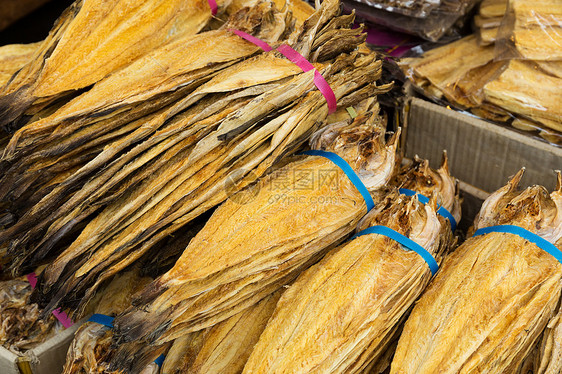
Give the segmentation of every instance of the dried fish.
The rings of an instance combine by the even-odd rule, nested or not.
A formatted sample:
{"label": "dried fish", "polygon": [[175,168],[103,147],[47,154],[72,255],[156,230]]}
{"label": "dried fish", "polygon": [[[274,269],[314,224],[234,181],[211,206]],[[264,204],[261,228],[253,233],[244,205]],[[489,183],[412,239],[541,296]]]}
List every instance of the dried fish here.
{"label": "dried fish", "polygon": [[[342,239],[366,211],[366,205],[361,195],[345,175],[328,160],[320,157],[307,157],[302,160],[291,163],[266,177],[250,188],[254,199],[244,204],[239,204],[236,197],[228,200],[217,209],[207,224],[190,243],[172,270],[160,277],[137,298],[135,305],[142,306],[142,310],[132,310],[116,319],[116,327],[123,338],[128,340],[145,339],[158,343],[172,339],[181,332],[185,333],[205,328],[229,317],[258,301],[280,287],[323,254],[324,250]],[[372,124],[379,116],[371,113],[357,118],[352,125],[338,124],[329,126],[312,138],[312,148],[334,151],[349,162],[369,189],[374,192],[388,181],[393,169],[397,135],[385,147],[381,129]],[[330,183],[318,183],[311,188],[305,188],[310,181],[308,174],[299,170],[307,170],[316,174],[322,171],[330,171],[333,175]]]}
{"label": "dried fish", "polygon": [[0,47],[0,87],[5,85],[18,70],[28,63],[34,53],[40,46],[41,42],[36,43],[7,45]]}
{"label": "dried fish", "polygon": [[554,374],[562,372],[562,312],[560,309],[557,314],[549,321],[542,337],[537,354],[534,374]]}
{"label": "dried fish", "polygon": [[[428,267],[418,254],[404,249],[396,242],[382,235],[373,234],[358,237],[332,251],[320,262],[304,272],[281,298],[273,315],[244,369],[244,373],[274,373],[279,372],[302,373],[364,373],[372,369],[382,371],[385,367],[381,361],[393,353],[391,345],[408,311],[431,279]],[[407,236],[428,250],[440,262],[453,243],[450,223],[436,214],[437,200],[442,201],[460,220],[460,203],[455,181],[449,174],[445,156],[442,167],[436,171],[429,168],[427,160],[416,159],[412,164],[403,166],[391,184],[432,196],[430,204],[424,206],[414,197],[401,195],[394,189],[359,223],[357,232],[374,225],[387,226]]]}
{"label": "dried fish", "polygon": [[[166,155],[165,159],[175,155],[182,150],[181,146],[191,145],[210,133],[214,129],[208,124],[218,125],[220,120],[239,108],[234,105],[228,107],[231,101],[236,100],[236,96],[228,100],[223,100],[214,106],[204,102],[192,109],[189,116],[180,115],[175,121],[171,121],[172,117],[191,103],[182,103],[192,97],[175,104],[168,102],[167,107],[149,116],[132,122],[128,129],[123,129],[124,121],[131,121],[127,117],[133,114],[133,118],[147,114],[142,110],[132,114],[129,110],[117,118],[99,121],[99,116],[93,113],[94,124],[78,121],[66,126],[64,119],[78,115],[72,108],[84,101],[106,100],[108,93],[102,89],[98,92],[96,88],[107,83],[108,87],[113,85],[112,92],[121,82],[123,86],[122,95],[133,94],[129,87],[134,78],[145,80],[144,75],[138,75],[139,70],[124,69],[118,78],[110,77],[97,85],[85,95],[81,96],[58,111],[52,116],[39,121],[29,128],[24,128],[11,139],[12,144],[18,144],[18,134],[22,135],[29,131],[36,132],[42,128],[56,125],[59,130],[54,133],[47,132],[48,136],[47,141],[53,144],[53,152],[45,150],[25,158],[24,162],[19,162],[3,176],[0,189],[5,201],[7,193],[13,201],[20,202],[25,196],[16,195],[37,178],[49,181],[44,174],[55,172],[63,157],[69,157],[73,154],[72,150],[84,145],[83,136],[90,138],[95,148],[93,154],[87,153],[90,158],[82,161],[88,163],[67,175],[55,184],[49,184],[35,193],[32,205],[22,212],[14,211],[21,217],[17,223],[0,234],[2,241],[11,241],[11,247],[19,259],[13,263],[12,270],[17,273],[18,264],[24,262],[28,264],[42,260],[53,246],[53,242],[43,245],[42,237],[47,229],[58,219],[63,221],[61,225],[52,227],[51,231],[56,240],[60,240],[60,235],[66,235],[72,227],[64,224],[75,225],[126,191],[121,188],[131,187],[125,178],[141,166],[151,161],[160,154],[167,151],[171,147],[176,146]],[[225,30],[208,32],[216,37],[210,39],[218,43],[215,53],[207,53],[204,58],[196,58],[204,45],[210,41],[204,37],[196,36],[191,45],[194,53],[190,54],[193,58],[192,63],[188,63],[189,57],[185,57],[186,46],[179,43],[172,42],[176,49],[163,47],[153,52],[161,57],[165,53],[177,67],[168,69],[166,74],[150,71],[149,76],[159,84],[168,77],[173,77],[174,71],[181,73],[182,80],[178,85],[184,84],[194,77],[198,85],[207,82],[215,68],[205,69],[206,78],[198,71],[207,64],[225,67],[233,63],[221,64],[220,60],[229,61],[247,57],[257,51],[257,47]],[[260,24],[262,18],[272,26],[264,25],[262,31],[256,35],[270,41],[267,36],[271,34],[276,35],[285,31],[284,14],[280,14],[282,20],[275,18],[275,11],[269,3],[262,3],[259,7],[254,8],[240,16],[235,16],[231,26],[237,26],[241,29],[252,28]],[[32,242],[36,242],[43,251],[30,262],[24,259],[32,254],[23,249]],[[223,82],[222,87],[217,85],[215,89],[232,91],[243,87],[233,85],[241,76],[235,75],[230,82]],[[161,145],[158,149],[138,158],[136,163],[130,164],[128,169],[123,167],[151,146]],[[22,173],[22,168],[27,169],[29,163],[40,161],[39,170],[29,169]],[[107,139],[107,132],[113,129],[117,134],[112,136],[117,139]],[[289,74],[286,63],[280,67],[281,74]],[[250,79],[246,83],[249,87],[261,81]],[[130,148],[146,139],[144,144],[129,152]],[[167,120],[172,123],[158,133],[159,128],[165,124]],[[264,92],[247,92],[246,96],[250,95],[254,96]],[[153,64],[145,64],[145,69],[155,69]],[[82,125],[86,126],[84,135],[78,131]],[[264,79],[280,79],[275,76],[267,75]],[[104,193],[119,193],[114,196],[103,196]],[[35,136],[32,144],[38,145],[38,140]],[[196,71],[195,76],[190,76],[189,71]],[[171,98],[177,100],[176,94],[170,94]],[[224,48],[234,51],[225,54]],[[103,189],[99,188],[112,177]],[[45,156],[51,156],[49,162],[45,161]],[[181,132],[183,136],[171,137]],[[47,235],[44,241],[52,237]],[[100,173],[101,168],[107,173]],[[112,96],[118,95],[116,90]],[[146,92],[139,89],[138,93]],[[220,42],[226,43],[221,47]],[[143,88],[147,88],[146,81]],[[58,121],[62,117],[62,124]],[[19,187],[18,182],[24,184]],[[106,202],[101,205],[100,200]],[[31,248],[32,252],[38,248]],[[194,124],[198,127],[189,127]],[[80,188],[74,195],[72,193]],[[105,139],[100,142],[100,137]],[[241,95],[242,101],[245,95]],[[15,204],[15,210],[19,207]],[[138,177],[137,182],[142,179]]]}
{"label": "dried fish", "polygon": [[[36,296],[48,310],[62,304],[75,306],[89,299],[100,283],[130,265],[158,242],[210,208],[225,200],[229,192],[226,183],[250,183],[263,174],[282,156],[297,149],[323,121],[328,113],[325,98],[313,88],[312,72],[296,74],[283,63],[280,71],[286,77],[281,80],[274,73],[275,85],[270,80],[271,74],[253,74],[255,85],[227,96],[211,105],[211,99],[199,103],[168,122],[162,130],[127,152],[72,197],[74,212],[68,213],[67,206],[51,215],[61,220],[50,228],[51,232],[36,244],[35,251],[27,254],[34,262],[47,254],[62,234],[78,221],[99,208],[95,203],[101,195],[122,187],[112,202],[91,221],[72,244],[48,267],[40,281]],[[342,106],[353,105],[368,97],[388,90],[390,85],[378,87],[374,83],[380,76],[380,63],[373,54],[355,52],[318,65]],[[306,47],[314,43],[310,28],[319,28],[319,37],[331,27],[351,27],[352,18],[345,16],[345,22],[330,22],[339,12],[338,2],[325,2],[316,17],[323,27],[308,22],[292,37],[305,39],[294,47],[314,53],[320,49]],[[270,58],[280,58],[270,54],[243,61],[242,67],[233,66],[229,68],[249,78],[254,63]],[[226,85],[217,78],[184,99],[185,105],[207,91]],[[17,264],[26,263],[20,247]],[[132,174],[138,183],[129,185],[127,180]],[[364,37],[353,37],[353,43],[360,44]],[[211,320],[199,320],[201,326],[212,324]],[[269,290],[248,304],[253,303],[274,290]],[[280,279],[273,279],[268,287],[275,289],[274,283]],[[236,75],[229,75],[235,82],[240,78]],[[223,310],[217,309],[215,313],[226,312],[226,303]],[[105,149],[113,153],[117,146]],[[218,108],[222,108],[216,116],[212,113]],[[232,309],[222,319],[237,311]],[[148,169],[141,167],[151,160]],[[344,48],[349,49],[349,41],[345,41]],[[247,290],[246,297],[254,294]]]}
{"label": "dried fish", "polygon": [[162,374],[177,374],[185,372],[190,367],[201,348],[208,330],[207,329],[191,333],[180,337],[174,340],[172,345],[166,356],[166,357],[162,366]]}
{"label": "dried fish", "polygon": [[[331,252],[320,262],[303,273],[281,298],[273,315],[244,369],[245,373],[362,373],[372,361],[378,359],[382,354],[400,320],[430,281],[431,273],[427,265],[419,255],[412,251],[405,250],[400,244],[385,236],[373,234],[358,237]],[[435,200],[425,207],[414,197],[409,197],[393,191],[365,217],[358,226],[358,231],[377,225],[387,226],[405,235],[423,247],[440,262],[442,256],[448,249],[452,235],[448,224],[437,217]]]}
{"label": "dried fish", "polygon": [[528,60],[547,61],[558,61],[562,60],[562,40],[560,36],[562,33],[561,27],[562,17],[562,4],[557,0],[541,0],[530,3],[526,1],[518,0],[510,0],[509,4],[514,14],[515,19],[510,40],[514,43],[515,47],[521,56]]}
{"label": "dried fish", "polygon": [[[461,373],[474,372],[497,373],[515,372],[527,355],[532,350],[558,305],[562,283],[562,265],[551,255],[533,243],[513,234],[493,232],[488,234],[471,237],[446,258],[438,274],[417,303],[406,323],[392,364],[391,373]],[[534,233],[560,248],[562,230],[562,176],[559,172],[557,190],[549,194],[542,186],[534,186],[520,192],[516,190],[523,171],[521,171],[504,187],[492,194],[484,203],[475,221],[473,230],[496,225],[516,225]]]}
{"label": "dried fish", "polygon": [[562,85],[562,79],[545,74],[532,63],[515,60],[511,60],[508,66],[498,78],[484,85],[484,91],[488,101],[511,112],[526,116],[558,131],[562,132],[562,104],[559,99],[560,89]]}
{"label": "dried fish", "polygon": [[0,282],[0,344],[14,353],[19,353],[33,348],[53,336],[63,328],[52,315],[45,319],[40,319],[41,310],[37,304],[29,302],[32,289],[28,281],[25,277],[16,279]]}
{"label": "dried fish", "polygon": [[[93,322],[85,322],[76,332],[68,351],[65,365],[63,370],[63,374],[106,372],[105,370],[112,351],[110,347],[112,340],[112,334],[111,329],[103,325]],[[124,273],[114,278],[101,292],[102,295],[98,305],[94,308],[94,312],[109,316],[114,316],[125,310],[130,304],[132,295],[139,290],[148,284],[152,279],[145,277],[141,277],[139,269],[135,269]]]}
{"label": "dried fish", "polygon": [[[91,0],[77,0],[64,12],[39,50],[35,52],[32,60],[0,91],[3,96],[0,100],[0,124],[11,129],[17,128],[13,121],[17,120],[34,102],[57,99],[66,92],[87,87],[128,65],[151,50],[171,40],[180,38],[184,35],[195,34],[201,30],[212,17],[208,3],[204,0],[185,1],[181,0],[151,1],[127,0],[112,0],[102,3]],[[224,10],[225,1],[218,1],[220,9]]]}

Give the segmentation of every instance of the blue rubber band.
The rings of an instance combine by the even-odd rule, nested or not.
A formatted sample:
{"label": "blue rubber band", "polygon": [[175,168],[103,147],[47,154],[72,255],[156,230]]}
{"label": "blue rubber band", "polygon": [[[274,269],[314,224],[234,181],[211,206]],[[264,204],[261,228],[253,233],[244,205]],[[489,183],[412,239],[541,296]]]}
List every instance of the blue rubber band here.
{"label": "blue rubber band", "polygon": [[[108,327],[113,328],[113,322],[115,318],[113,317],[101,314],[93,314],[88,320],[88,322],[93,322]],[[165,358],[165,357],[164,353],[157,358],[154,362],[157,366],[161,368]]]}
{"label": "blue rubber band", "polygon": [[364,198],[368,211],[370,211],[375,205],[373,200],[368,190],[359,177],[355,172],[351,166],[341,157],[335,153],[326,151],[318,150],[311,150],[300,153],[300,154],[315,156],[319,156],[327,158],[340,168],[347,176]]}
{"label": "blue rubber band", "polygon": [[162,354],[153,362],[160,368],[161,368],[163,363],[165,359],[165,355],[163,354]]}
{"label": "blue rubber band", "polygon": [[112,328],[113,326],[114,317],[109,316],[101,314],[93,314],[88,320],[88,322],[92,322],[96,323]]}
{"label": "blue rubber band", "polygon": [[[438,205],[439,207],[436,213],[449,220],[451,227],[452,231],[455,231],[457,226],[457,222],[454,217],[447,209],[442,206]],[[421,203],[426,204],[429,202],[429,198],[415,191],[409,189],[401,188],[400,187],[399,192],[407,196],[413,196],[417,195],[418,199]]]}
{"label": "blue rubber band", "polygon": [[562,252],[553,244],[536,234],[521,227],[513,225],[497,225],[499,226],[494,226],[482,228],[477,230],[473,236],[477,236],[484,235],[495,232],[502,233],[506,233],[513,234],[519,236],[524,239],[535,244],[542,249],[551,255],[562,264]]}
{"label": "blue rubber band", "polygon": [[385,226],[372,226],[354,235],[351,239],[352,240],[360,236],[371,234],[377,234],[385,236],[397,242],[406,248],[415,252],[421,256],[423,260],[427,263],[433,276],[439,270],[439,266],[437,262],[431,254],[423,247],[407,237],[392,229]]}

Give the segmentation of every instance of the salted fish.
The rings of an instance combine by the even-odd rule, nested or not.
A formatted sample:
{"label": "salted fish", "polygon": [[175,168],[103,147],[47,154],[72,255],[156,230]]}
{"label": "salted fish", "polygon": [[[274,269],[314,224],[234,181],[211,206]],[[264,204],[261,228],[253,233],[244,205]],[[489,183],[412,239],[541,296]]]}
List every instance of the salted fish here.
{"label": "salted fish", "polygon": [[[492,233],[483,236],[471,237],[446,258],[438,274],[415,306],[405,325],[391,368],[391,373],[496,373],[515,372],[535,345],[548,322],[556,312],[561,290],[562,265],[549,254],[532,243],[515,235],[500,233]],[[558,173],[557,189],[549,195],[542,186],[533,186],[519,193],[517,186],[522,174],[522,170],[504,187],[495,192],[485,201],[470,233],[480,228],[504,224],[517,225],[537,234],[560,248],[562,221],[562,175]]]}
{"label": "salted fish", "polygon": [[[245,278],[254,282],[265,276],[263,283],[279,277],[306,262],[351,231],[354,225],[366,211],[364,200],[342,171],[334,168],[329,160],[319,157],[308,157],[288,165],[262,180],[252,187],[256,195],[254,199],[246,204],[240,205],[234,200],[227,200],[213,215],[207,224],[191,242],[174,268],[154,282],[136,301],[136,305],[147,305],[141,310],[132,310],[120,317],[116,325],[121,334],[127,339],[137,339],[143,336],[152,340],[174,326],[174,321],[188,311],[187,318],[183,317],[186,333],[190,330],[189,321],[199,319],[201,314],[212,312],[205,304],[188,306],[199,299],[205,300],[205,294],[217,291],[229,298],[236,297],[236,289],[229,289],[229,283],[238,288],[244,286]],[[381,130],[372,125],[357,126],[370,118],[361,117],[354,125],[327,130],[313,139],[313,148],[331,150],[337,152],[355,167],[369,189],[375,191],[387,182],[392,173],[396,143],[396,135],[386,147],[381,138]],[[298,170],[309,170],[313,171],[330,170],[338,180],[337,186],[326,183],[307,189],[301,188],[311,178]],[[319,204],[314,201],[319,196],[325,196],[329,201]],[[294,181],[285,181],[292,175],[296,175]],[[147,329],[148,324],[160,328]],[[360,139],[371,139],[371,142],[361,142]],[[157,332],[147,336],[148,330]],[[218,295],[205,303],[212,302]]]}

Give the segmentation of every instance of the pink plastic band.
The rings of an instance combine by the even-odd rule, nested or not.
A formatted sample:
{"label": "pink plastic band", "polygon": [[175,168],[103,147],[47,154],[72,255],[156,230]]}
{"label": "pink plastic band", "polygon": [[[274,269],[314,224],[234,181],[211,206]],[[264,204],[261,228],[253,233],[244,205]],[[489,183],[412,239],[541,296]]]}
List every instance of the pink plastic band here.
{"label": "pink plastic band", "polygon": [[[64,328],[68,328],[74,325],[73,321],[68,317],[68,316],[65,312],[61,311],[59,307],[52,312],[52,313],[63,326]],[[34,272],[29,274],[25,276],[33,289],[36,287],[37,283],[37,277],[35,273]]]}
{"label": "pink plastic band", "polygon": [[73,321],[70,319],[66,313],[60,310],[60,308],[57,308],[52,312],[53,314],[65,328],[68,328],[74,325]]}
{"label": "pink plastic band", "polygon": [[273,49],[270,45],[263,41],[251,35],[239,30],[234,29],[230,29],[228,30],[248,41],[254,44],[262,49],[267,52],[271,51]]}
{"label": "pink plastic band", "polygon": [[36,286],[37,282],[37,277],[35,273],[31,273],[27,275],[26,276],[26,277],[32,288],[33,290]]}
{"label": "pink plastic band", "polygon": [[[323,76],[315,69],[313,65],[300,54],[287,44],[283,44],[277,48],[280,53],[300,68],[305,72],[312,70],[315,70],[314,75],[314,82],[316,86],[326,99],[328,105],[329,113],[334,113],[337,108],[337,101],[333,91]],[[265,42],[253,36],[241,31],[233,29],[229,29],[229,31],[256,45],[265,51],[268,52],[272,50],[271,46]]]}
{"label": "pink plastic band", "polygon": [[286,44],[283,44],[276,49],[287,58],[294,63],[305,72],[307,72],[314,69],[314,66],[299,53],[293,49],[293,48]]}
{"label": "pink plastic band", "polygon": [[329,113],[334,113],[337,109],[337,100],[333,91],[325,79],[321,74],[321,73],[316,70],[314,73],[314,82],[318,89],[324,96],[327,102]]}
{"label": "pink plastic band", "polygon": [[[314,82],[318,89],[324,96],[326,100],[328,105],[329,113],[335,112],[337,108],[337,101],[335,95],[333,91],[323,76],[316,70],[315,70],[314,77]],[[277,48],[278,51],[298,66],[305,72],[315,69],[311,63],[307,60],[299,53],[288,45],[284,44]]]}
{"label": "pink plastic band", "polygon": [[212,15],[215,16],[217,14],[218,10],[218,6],[216,2],[216,0],[208,0],[208,3],[211,9]]}

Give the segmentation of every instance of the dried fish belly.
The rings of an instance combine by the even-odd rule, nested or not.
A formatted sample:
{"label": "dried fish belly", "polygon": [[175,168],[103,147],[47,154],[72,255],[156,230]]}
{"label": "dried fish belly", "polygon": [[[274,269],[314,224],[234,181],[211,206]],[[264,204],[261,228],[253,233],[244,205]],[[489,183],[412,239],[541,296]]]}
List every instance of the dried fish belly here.
{"label": "dried fish belly", "polygon": [[[172,270],[162,276],[143,292],[135,302],[143,310],[132,310],[118,318],[116,326],[125,339],[158,339],[163,342],[169,339],[164,332],[175,330],[188,332],[205,327],[196,324],[222,311],[220,316],[213,318],[214,324],[242,309],[245,301],[247,307],[288,282],[282,278],[296,276],[295,272],[320,255],[326,248],[342,239],[366,212],[366,206],[362,196],[341,170],[323,157],[307,157],[303,160],[294,162],[268,176],[252,187],[256,198],[243,205],[230,198],[214,213],[207,224],[190,243]],[[386,147],[382,138],[382,130],[373,125],[376,114],[356,118],[354,124],[329,126],[312,139],[312,148],[334,151],[347,160],[370,190],[375,191],[388,181],[393,171],[397,135]],[[324,170],[331,171],[338,184],[324,183],[305,188],[310,181],[307,173],[299,173],[301,169],[317,174]],[[320,204],[318,198],[325,198]],[[252,301],[253,294],[258,298]]]}
{"label": "dried fish belly", "polygon": [[[474,372],[497,373],[514,372],[533,348],[550,319],[554,314],[560,298],[562,271],[562,265],[550,254],[533,243],[517,235],[498,232],[492,232],[470,238],[446,258],[439,273],[414,308],[404,328],[391,369],[391,373],[461,373]],[[516,188],[522,175],[521,171],[504,187],[492,194],[484,203],[474,223],[474,230],[497,225],[515,225],[538,235],[560,248],[562,221],[562,175],[558,174],[557,190],[549,195],[543,187],[535,186],[520,192]]]}

